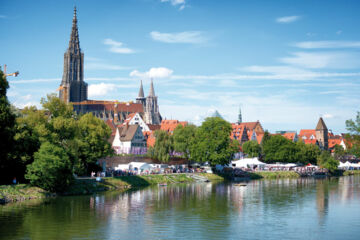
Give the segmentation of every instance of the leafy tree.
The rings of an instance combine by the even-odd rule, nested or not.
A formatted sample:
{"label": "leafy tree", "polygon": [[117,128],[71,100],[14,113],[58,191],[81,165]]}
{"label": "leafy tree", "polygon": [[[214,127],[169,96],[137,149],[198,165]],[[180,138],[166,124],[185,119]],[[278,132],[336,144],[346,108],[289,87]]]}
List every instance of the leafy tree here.
{"label": "leafy tree", "polygon": [[312,164],[316,164],[317,162],[317,157],[319,156],[320,152],[320,150],[318,146],[311,144],[306,144],[300,139],[296,144],[298,151],[296,155],[296,162],[302,163],[305,164],[311,163]]}
{"label": "leafy tree", "polygon": [[263,152],[265,156],[265,162],[269,163],[274,162],[297,162],[296,155],[298,151],[298,150],[293,142],[280,135],[274,135],[276,136],[271,136],[264,142],[263,147]]}
{"label": "leafy tree", "polygon": [[156,139],[154,147],[150,147],[149,149],[149,153],[151,157],[160,161],[161,162],[168,162],[170,159],[170,155],[173,151],[174,150],[173,145],[173,139],[171,135],[170,135],[165,131],[161,130],[157,130],[156,132],[155,130],[155,137]]}
{"label": "leafy tree", "polygon": [[334,147],[334,155],[336,159],[340,159],[342,157],[346,154],[345,152],[345,148],[344,150],[343,146],[336,144]]}
{"label": "leafy tree", "polygon": [[10,181],[14,177],[13,166],[10,155],[13,149],[14,141],[13,142],[15,120],[15,116],[11,110],[11,107],[6,95],[9,85],[5,75],[0,68],[0,183],[5,183]]}
{"label": "leafy tree", "polygon": [[357,112],[357,115],[355,120],[353,120],[351,119],[346,121],[346,127],[347,129],[350,133],[346,135],[346,140],[349,144],[348,145],[349,149],[349,153],[355,155],[356,157],[360,157],[360,112]]}
{"label": "leafy tree", "polygon": [[222,164],[226,164],[233,158],[234,153],[238,152],[239,148],[239,144],[237,140],[231,141],[230,136],[232,129],[231,124],[222,119],[218,117],[210,117],[205,120],[196,132],[194,144],[192,146],[190,152],[190,158],[195,161],[205,162],[208,161],[211,165]]}
{"label": "leafy tree", "polygon": [[77,152],[78,161],[76,162],[75,169],[75,173],[79,175],[83,175],[88,174],[93,171],[99,171],[101,167],[97,165],[97,161],[99,158],[113,154],[113,151],[110,144],[108,140],[111,134],[111,129],[101,120],[97,118],[91,113],[88,113],[82,116],[81,116],[77,124],[78,126],[79,133],[76,137],[78,147]]}
{"label": "leafy tree", "polygon": [[243,152],[249,156],[250,157],[259,157],[261,153],[261,147],[258,143],[257,141],[248,141],[244,143],[243,142],[242,148]]}
{"label": "leafy tree", "polygon": [[61,192],[67,189],[67,188],[71,183],[73,179],[72,163],[68,155],[66,150],[49,142],[45,142],[41,144],[39,151],[34,154],[34,162],[27,167],[27,173],[25,177],[29,180],[31,184],[52,192]]}
{"label": "leafy tree", "polygon": [[191,147],[194,143],[196,131],[197,129],[195,125],[185,125],[187,126],[178,125],[175,129],[173,133],[174,149],[174,150],[178,152],[183,153],[184,157],[188,159],[190,158],[190,151]]}
{"label": "leafy tree", "polygon": [[331,172],[333,172],[338,169],[339,161],[337,160],[333,157],[331,155],[328,151],[322,151],[322,153],[318,156],[317,161],[317,165],[321,167],[321,168],[325,168],[329,170]]}

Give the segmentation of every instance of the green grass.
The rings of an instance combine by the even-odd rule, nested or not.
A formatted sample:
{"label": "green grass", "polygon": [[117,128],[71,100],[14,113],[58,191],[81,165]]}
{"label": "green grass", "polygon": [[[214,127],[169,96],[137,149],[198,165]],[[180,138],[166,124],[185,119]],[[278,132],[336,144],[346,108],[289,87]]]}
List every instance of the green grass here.
{"label": "green grass", "polygon": [[45,197],[51,194],[40,188],[31,186],[26,184],[17,184],[15,185],[1,185],[0,188],[0,203],[14,202],[19,201],[30,199],[44,198]]}
{"label": "green grass", "polygon": [[360,175],[360,170],[347,170],[344,172],[343,173],[344,176],[355,175]]}
{"label": "green grass", "polygon": [[298,178],[301,176],[297,173],[292,171],[275,171],[273,172],[257,172],[249,173],[249,177],[252,179],[263,179],[261,178],[268,179],[287,178]]}
{"label": "green grass", "polygon": [[208,173],[201,173],[199,174],[207,178],[208,180],[213,181],[223,181],[227,179],[226,176],[218,174]]}

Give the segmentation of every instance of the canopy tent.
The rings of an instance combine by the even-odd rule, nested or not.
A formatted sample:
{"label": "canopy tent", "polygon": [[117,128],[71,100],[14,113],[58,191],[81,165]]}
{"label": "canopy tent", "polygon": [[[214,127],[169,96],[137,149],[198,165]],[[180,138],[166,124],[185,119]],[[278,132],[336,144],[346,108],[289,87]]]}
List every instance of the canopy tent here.
{"label": "canopy tent", "polygon": [[115,170],[120,170],[124,171],[125,170],[129,170],[129,165],[127,164],[119,164],[116,168],[115,166]]}
{"label": "canopy tent", "polygon": [[258,158],[245,158],[240,160],[232,161],[231,164],[232,166],[240,168],[244,167],[245,168],[253,168],[255,166],[263,167],[266,164],[258,160]]}
{"label": "canopy tent", "polygon": [[152,168],[153,167],[149,164],[144,162],[131,162],[127,165],[129,165],[129,170],[138,170],[139,172],[142,171],[149,170],[149,172]]}

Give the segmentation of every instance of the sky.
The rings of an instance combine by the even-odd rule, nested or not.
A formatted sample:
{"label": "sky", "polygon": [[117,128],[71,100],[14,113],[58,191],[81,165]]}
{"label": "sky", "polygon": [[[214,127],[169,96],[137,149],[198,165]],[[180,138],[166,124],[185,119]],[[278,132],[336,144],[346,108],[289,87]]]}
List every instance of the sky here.
{"label": "sky", "polygon": [[360,108],[360,14],[360,1],[329,0],[325,1],[301,0],[261,0],[120,0],[75,0],[52,1],[0,0],[0,26],[2,30],[0,61],[1,66],[7,63],[7,72],[20,71],[19,77],[7,77],[10,84],[8,96],[11,103],[20,108],[31,105],[40,106],[40,99],[50,93],[55,93],[60,84],[63,70],[63,55],[67,48],[70,36],[74,4],[77,8],[80,44],[85,60],[84,80],[89,84],[89,99],[131,101],[137,97],[141,80],[143,81],[145,96],[149,91],[150,79],[153,79],[162,118],[184,120],[197,124],[216,110],[229,122],[236,122],[240,107],[244,121],[260,121],[264,129],[271,131],[286,130],[314,129],[320,116],[324,118],[327,127],[335,133],[346,132],[345,120],[354,119]]}

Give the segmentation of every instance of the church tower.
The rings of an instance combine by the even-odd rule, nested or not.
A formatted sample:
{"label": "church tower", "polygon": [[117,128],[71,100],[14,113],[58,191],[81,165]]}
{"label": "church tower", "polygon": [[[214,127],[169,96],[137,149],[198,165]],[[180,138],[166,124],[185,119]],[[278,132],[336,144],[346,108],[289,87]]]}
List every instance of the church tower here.
{"label": "church tower", "polygon": [[[77,23],[76,6],[74,9],[74,14],[72,24],[72,29],[68,48],[64,55],[64,63],[63,76],[61,84],[59,90],[59,98],[65,102],[81,102],[87,100],[87,89],[88,85],[83,81],[84,75],[83,76],[84,68],[84,55],[81,51],[79,40],[79,37]],[[81,109],[76,109],[74,110],[78,111]]]}
{"label": "church tower", "polygon": [[316,132],[316,140],[318,141],[319,145],[320,148],[324,150],[328,150],[328,130],[321,116],[318,122],[315,130]]}
{"label": "church tower", "polygon": [[136,103],[140,103],[142,104],[144,109],[145,109],[146,102],[146,98],[144,96],[144,92],[143,88],[142,79],[141,81],[138,97],[136,99]]}
{"label": "church tower", "polygon": [[157,96],[155,96],[154,88],[153,84],[153,80],[151,78],[151,82],[149,94],[146,98],[146,102],[144,108],[144,121],[148,124],[161,124],[161,120],[162,120],[161,116],[159,112],[159,109],[157,101]]}
{"label": "church tower", "polygon": [[241,108],[239,108],[239,112],[237,124],[241,124],[242,122],[242,117]]}

